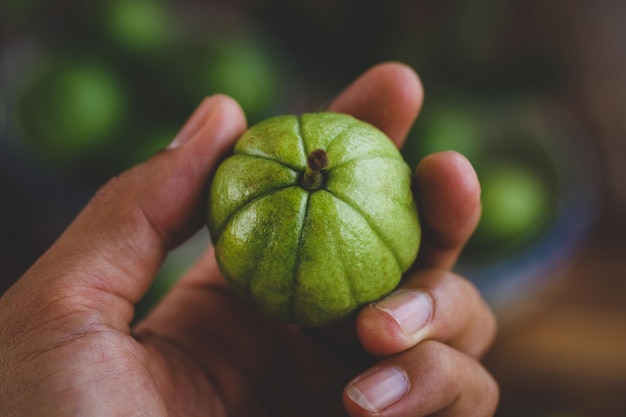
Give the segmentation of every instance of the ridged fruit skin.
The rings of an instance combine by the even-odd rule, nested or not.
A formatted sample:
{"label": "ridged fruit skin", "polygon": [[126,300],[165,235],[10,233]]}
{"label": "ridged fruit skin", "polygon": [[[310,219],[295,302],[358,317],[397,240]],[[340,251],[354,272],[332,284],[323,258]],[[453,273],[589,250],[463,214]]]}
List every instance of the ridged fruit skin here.
{"label": "ridged fruit skin", "polygon": [[[411,171],[390,139],[374,126],[344,114],[328,112],[272,117],[250,128],[236,143],[233,154],[218,167],[209,190],[207,222],[216,251],[216,258],[223,274],[237,293],[270,317],[283,322],[295,322],[305,326],[324,326],[344,318],[361,306],[379,299],[394,289],[417,255],[421,234],[417,211],[411,191]],[[302,186],[308,155],[319,148],[327,154],[328,165],[322,172],[323,182],[319,189],[309,190]]]}

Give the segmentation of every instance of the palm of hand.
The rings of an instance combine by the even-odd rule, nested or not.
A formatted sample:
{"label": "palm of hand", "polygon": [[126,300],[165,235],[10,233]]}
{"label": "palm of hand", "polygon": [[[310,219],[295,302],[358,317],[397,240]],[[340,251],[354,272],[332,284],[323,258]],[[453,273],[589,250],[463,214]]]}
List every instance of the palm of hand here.
{"label": "palm of hand", "polygon": [[[356,344],[330,345],[326,337],[293,325],[285,325],[272,322],[242,304],[230,290],[220,283],[211,286],[190,284],[188,288],[181,288],[171,297],[186,306],[188,311],[202,312],[198,315],[206,324],[190,323],[189,317],[158,318],[160,311],[156,311],[156,320],[140,324],[137,330],[138,340],[144,343],[143,349],[159,367],[150,371],[166,377],[156,379],[160,381],[158,388],[171,415],[191,416],[195,415],[264,416],[345,416],[341,394],[349,379],[370,365],[373,358]],[[183,327],[178,326],[172,335],[172,327],[162,327],[171,321],[184,323],[194,329],[192,334]],[[198,325],[205,330],[201,333],[197,333]],[[158,328],[165,329],[160,335]],[[217,268],[213,265],[213,271],[217,273]]]}
{"label": "palm of hand", "polygon": [[[126,415],[133,410],[143,410],[145,415],[192,416],[319,416],[346,416],[341,397],[343,387],[350,378],[370,366],[373,359],[361,349],[328,347],[322,339],[295,326],[286,326],[271,322],[243,306],[229,290],[221,288],[189,288],[189,304],[195,299],[211,306],[201,317],[206,321],[203,333],[186,333],[186,327],[177,326],[162,332],[158,327],[167,321],[177,321],[176,317],[163,317],[160,323],[143,323],[133,335],[113,329],[92,330],[43,354],[40,362],[57,364],[57,368],[45,382],[53,392],[59,392],[56,406],[67,409],[67,415]],[[89,352],[89,356],[77,361],[73,352]],[[116,413],[112,414],[112,407],[116,407]],[[185,297],[180,290],[178,296]]]}
{"label": "palm of hand", "polygon": [[[109,327],[75,310],[64,315],[61,304],[54,307],[56,317],[47,324],[55,328],[74,328],[72,334],[57,335],[52,346],[39,347],[12,360],[14,375],[12,391],[36,389],[31,395],[48,399],[42,406],[32,409],[30,404],[12,404],[15,409],[27,410],[34,415],[127,416],[138,410],[148,416],[248,416],[317,415],[346,416],[341,403],[342,388],[349,378],[365,368],[370,359],[362,350],[350,355],[328,347],[318,338],[295,326],[287,326],[271,322],[244,306],[229,289],[218,285],[199,288],[192,284],[179,287],[172,295],[177,299],[158,309],[132,333]],[[39,383],[37,387],[21,386],[20,376],[28,376],[37,371]],[[174,302],[185,302],[185,308],[169,308]],[[30,369],[25,369],[20,365],[29,364],[30,360]]]}

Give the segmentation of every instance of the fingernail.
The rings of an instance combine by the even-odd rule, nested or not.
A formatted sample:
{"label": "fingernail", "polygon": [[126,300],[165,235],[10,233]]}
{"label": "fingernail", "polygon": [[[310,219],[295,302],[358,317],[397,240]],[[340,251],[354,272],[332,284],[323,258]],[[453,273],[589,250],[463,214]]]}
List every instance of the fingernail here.
{"label": "fingernail", "polygon": [[211,97],[206,97],[193,113],[167,148],[168,149],[175,149],[181,146],[191,138],[202,128],[208,117],[213,106],[213,101]]}
{"label": "fingernail", "polygon": [[399,290],[373,306],[389,315],[397,322],[405,335],[410,336],[414,335],[428,323],[432,316],[433,305],[431,297],[427,293],[420,291]]}
{"label": "fingernail", "polygon": [[353,381],[346,389],[346,393],[350,399],[363,409],[373,413],[381,411],[395,403],[403,397],[409,391],[409,380],[404,370],[396,367],[384,367]]}

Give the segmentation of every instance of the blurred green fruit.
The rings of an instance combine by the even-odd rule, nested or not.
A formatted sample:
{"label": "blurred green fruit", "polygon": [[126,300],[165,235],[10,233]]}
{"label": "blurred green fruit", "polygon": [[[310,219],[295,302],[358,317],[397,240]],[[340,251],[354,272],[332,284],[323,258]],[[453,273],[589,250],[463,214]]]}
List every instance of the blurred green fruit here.
{"label": "blurred green fruit", "polygon": [[482,145],[476,116],[466,109],[464,110],[450,107],[440,109],[426,120],[423,133],[421,147],[424,155],[442,151],[456,151],[462,154],[471,160],[475,160],[482,149]]}
{"label": "blurred green fruit", "polygon": [[105,33],[113,43],[122,48],[134,52],[157,52],[173,38],[175,23],[172,17],[172,13],[166,3],[160,0],[114,0],[104,2],[105,8],[102,16]]}
{"label": "blurred green fruit", "polygon": [[550,189],[544,177],[529,166],[517,163],[500,162],[483,168],[480,174],[482,193],[481,197],[483,208],[482,218],[476,232],[476,238],[484,243],[488,242],[495,246],[525,241],[540,231],[544,226],[551,209]]}
{"label": "blurred green fruit", "polygon": [[344,318],[361,306],[378,299],[393,290],[416,257],[420,240],[420,228],[411,190],[411,171],[390,139],[373,126],[347,115],[332,113],[313,113],[300,116],[280,116],[268,119],[252,127],[236,144],[234,154],[220,165],[211,186],[208,204],[208,226],[216,248],[216,257],[224,275],[240,295],[271,317],[281,321],[291,321],[310,326],[322,326]]}
{"label": "blurred green fruit", "polygon": [[479,117],[475,108],[476,104],[462,97],[453,96],[444,99],[440,99],[430,106],[424,108],[409,135],[402,151],[409,164],[416,166],[423,157],[433,153],[445,151],[455,151],[461,153],[473,163],[481,158],[485,152],[484,127],[483,120]]}
{"label": "blurred green fruit", "polygon": [[93,62],[77,60],[71,60],[54,63],[23,92],[18,112],[18,119],[26,140],[48,159],[59,162],[73,161],[104,146],[112,140],[115,132],[122,126],[126,115],[127,98],[122,85],[115,73],[108,68]]}
{"label": "blurred green fruit", "polygon": [[184,65],[180,78],[193,100],[198,101],[204,96],[219,93],[229,95],[239,102],[251,124],[258,122],[271,113],[278,100],[280,85],[286,83],[278,81],[279,72],[274,57],[270,51],[263,43],[245,36],[226,37],[222,39],[218,36],[205,44],[188,47],[186,55],[188,60]]}

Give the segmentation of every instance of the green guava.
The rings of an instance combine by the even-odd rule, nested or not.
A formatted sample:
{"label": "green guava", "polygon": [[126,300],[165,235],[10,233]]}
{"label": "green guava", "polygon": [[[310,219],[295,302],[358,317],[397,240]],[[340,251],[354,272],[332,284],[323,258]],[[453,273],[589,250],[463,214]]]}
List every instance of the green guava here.
{"label": "green guava", "polygon": [[241,297],[274,319],[309,326],[324,326],[347,317],[361,306],[379,299],[393,290],[416,258],[421,236],[416,206],[411,191],[411,171],[390,139],[373,126],[347,115],[329,112],[278,116],[263,121],[249,129],[236,143],[233,154],[218,167],[209,190],[207,223],[215,247],[217,260],[222,273]]}

